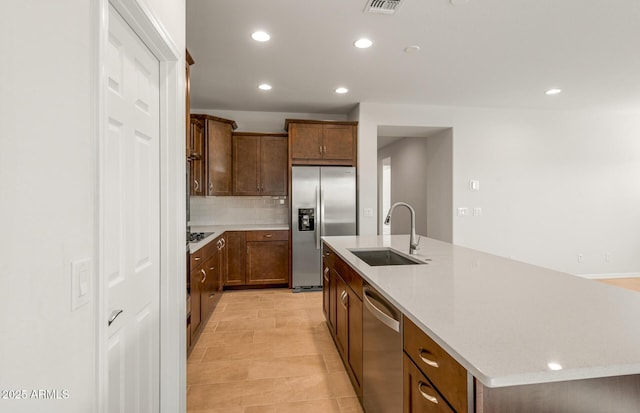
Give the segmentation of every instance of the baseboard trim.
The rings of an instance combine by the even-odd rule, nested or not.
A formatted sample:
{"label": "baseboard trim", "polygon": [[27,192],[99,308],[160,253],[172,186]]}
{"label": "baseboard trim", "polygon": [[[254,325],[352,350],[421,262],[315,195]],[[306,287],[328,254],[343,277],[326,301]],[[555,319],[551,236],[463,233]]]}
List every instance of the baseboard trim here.
{"label": "baseboard trim", "polygon": [[634,272],[628,273],[607,273],[585,274],[575,274],[578,276],[589,279],[602,279],[625,278],[635,278],[640,277],[640,273]]}

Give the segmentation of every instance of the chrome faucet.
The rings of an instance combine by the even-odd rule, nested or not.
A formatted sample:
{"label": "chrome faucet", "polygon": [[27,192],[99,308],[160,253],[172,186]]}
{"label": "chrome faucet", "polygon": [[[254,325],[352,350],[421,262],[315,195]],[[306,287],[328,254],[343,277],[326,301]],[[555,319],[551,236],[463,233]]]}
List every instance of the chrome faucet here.
{"label": "chrome faucet", "polygon": [[392,213],[397,206],[404,206],[409,209],[411,218],[410,222],[411,226],[410,241],[410,254],[416,255],[419,248],[418,243],[419,245],[420,238],[416,236],[415,229],[415,212],[413,208],[409,204],[402,202],[395,202],[391,207],[385,219],[384,224],[389,226],[391,219]]}

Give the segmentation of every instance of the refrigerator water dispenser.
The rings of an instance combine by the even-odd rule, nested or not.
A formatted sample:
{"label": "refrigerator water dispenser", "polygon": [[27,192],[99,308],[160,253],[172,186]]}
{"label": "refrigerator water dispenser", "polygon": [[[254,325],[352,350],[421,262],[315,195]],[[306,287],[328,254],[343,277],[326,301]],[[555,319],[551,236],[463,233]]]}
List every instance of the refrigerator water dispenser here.
{"label": "refrigerator water dispenser", "polygon": [[315,208],[298,208],[298,231],[314,231],[315,213]]}

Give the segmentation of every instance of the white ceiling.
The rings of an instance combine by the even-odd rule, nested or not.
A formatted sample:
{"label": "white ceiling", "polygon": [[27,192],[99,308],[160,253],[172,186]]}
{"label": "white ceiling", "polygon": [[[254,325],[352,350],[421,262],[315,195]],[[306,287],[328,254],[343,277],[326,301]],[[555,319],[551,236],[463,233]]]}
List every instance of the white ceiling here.
{"label": "white ceiling", "polygon": [[[365,0],[187,0],[187,47],[197,63],[192,68],[192,107],[202,109],[330,113],[347,113],[359,102],[422,104],[453,106],[502,107],[558,109],[640,109],[640,0],[469,0],[467,4],[452,5],[449,0],[405,0],[394,16],[363,14]],[[257,43],[249,35],[259,29],[269,32],[272,37],[268,43]],[[370,49],[360,50],[352,46],[359,37],[368,37],[375,43]],[[411,56],[402,50],[408,45],[420,45],[421,51]],[[553,87],[564,89],[561,95],[547,97],[543,91]],[[264,93],[256,88],[261,81],[272,84],[273,90]],[[340,85],[349,88],[349,94],[337,95],[333,90]]]}

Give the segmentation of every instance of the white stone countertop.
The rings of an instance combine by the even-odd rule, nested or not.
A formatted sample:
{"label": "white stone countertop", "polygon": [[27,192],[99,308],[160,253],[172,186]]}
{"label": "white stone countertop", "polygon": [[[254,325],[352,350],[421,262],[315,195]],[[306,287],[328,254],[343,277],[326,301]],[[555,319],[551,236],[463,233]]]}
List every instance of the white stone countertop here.
{"label": "white stone countertop", "polygon": [[371,267],[351,253],[347,249],[390,247],[408,255],[409,235],[361,236],[323,237],[324,241],[365,279],[448,352],[487,388],[634,374],[640,374],[640,293],[555,271],[422,237],[418,258],[433,260],[425,265]]}
{"label": "white stone countertop", "polygon": [[256,230],[254,231],[263,230],[289,230],[289,226],[286,224],[258,224],[236,225],[195,225],[191,224],[191,233],[202,232],[208,232],[213,233],[199,242],[193,242],[189,243],[189,250],[191,253],[195,252],[206,245],[213,240],[221,235],[226,231],[249,231]]}

